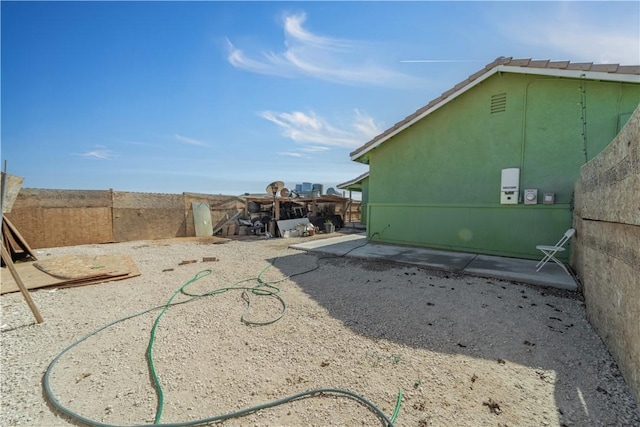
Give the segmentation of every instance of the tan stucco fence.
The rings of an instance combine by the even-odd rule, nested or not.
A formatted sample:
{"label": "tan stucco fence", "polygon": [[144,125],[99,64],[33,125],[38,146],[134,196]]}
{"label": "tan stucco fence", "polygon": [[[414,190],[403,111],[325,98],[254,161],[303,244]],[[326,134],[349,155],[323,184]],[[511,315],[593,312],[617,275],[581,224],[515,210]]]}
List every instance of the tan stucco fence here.
{"label": "tan stucco fence", "polygon": [[574,225],[577,231],[573,245],[572,264],[581,281],[585,298],[588,319],[601,337],[618,363],[620,369],[636,400],[640,404],[640,105],[623,129],[607,148],[581,168],[581,176],[575,187]]}

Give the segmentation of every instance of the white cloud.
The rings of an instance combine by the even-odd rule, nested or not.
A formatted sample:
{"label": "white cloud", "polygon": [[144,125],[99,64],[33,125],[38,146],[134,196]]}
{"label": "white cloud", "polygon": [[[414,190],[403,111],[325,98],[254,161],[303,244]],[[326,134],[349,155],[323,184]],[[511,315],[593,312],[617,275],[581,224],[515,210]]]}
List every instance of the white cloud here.
{"label": "white cloud", "polygon": [[283,67],[277,67],[269,63],[251,59],[246,56],[242,50],[238,49],[227,39],[228,51],[229,49],[228,60],[234,67],[243,69],[252,72],[261,74],[276,75],[283,77],[294,77],[296,73],[290,72]]}
{"label": "white cloud", "polygon": [[[543,49],[551,53],[545,58],[535,58],[542,59],[570,60],[575,62],[618,63],[626,65],[640,65],[640,28],[638,24],[638,6],[636,2],[616,3],[617,8],[609,11],[609,6],[604,3],[594,4],[587,2],[547,3],[551,9],[546,9],[541,13],[529,13],[526,21],[527,25],[522,25],[522,20],[503,20],[503,22],[518,22],[510,25],[500,24],[504,35],[539,51]],[[629,8],[626,17],[621,8]]]}
{"label": "white cloud", "polygon": [[321,152],[329,150],[329,148],[328,147],[320,146],[306,146],[308,147],[300,148],[300,151],[309,152],[311,153],[316,152]]}
{"label": "white cloud", "polygon": [[353,43],[346,40],[334,39],[315,35],[306,30],[302,25],[306,19],[306,14],[302,13],[300,14],[284,16],[284,23],[285,35],[294,40],[298,40],[312,46],[335,49],[343,49],[351,46]]}
{"label": "white cloud", "polygon": [[627,65],[635,65],[640,63],[640,42],[637,35],[621,34],[616,34],[615,30],[606,30],[598,33],[586,28],[546,28],[543,39],[550,46],[560,51],[564,50],[567,55],[577,57],[582,61],[601,63],[621,63]]}
{"label": "white cloud", "polygon": [[112,151],[105,148],[97,147],[93,150],[80,153],[74,153],[75,155],[86,158],[93,159],[105,160],[109,160],[115,157]]}
{"label": "white cloud", "polygon": [[319,144],[307,146],[308,151],[319,151],[321,147],[333,147],[356,148],[381,132],[371,117],[367,116],[356,110],[353,122],[345,128],[337,128],[312,112],[307,113],[296,111],[289,113],[284,112],[264,111],[258,114],[279,126],[284,136],[298,143],[307,144]]}
{"label": "white cloud", "polygon": [[229,52],[228,59],[233,66],[252,72],[292,78],[305,76],[338,83],[360,85],[371,85],[408,88],[426,85],[425,80],[393,70],[384,66],[374,64],[368,54],[373,55],[375,50],[366,43],[320,36],[310,32],[303,27],[306,18],[305,14],[284,16],[284,51],[277,53],[272,51],[264,52],[258,57],[249,57],[240,49],[227,40]]}
{"label": "white cloud", "polygon": [[309,157],[303,154],[304,153],[296,152],[279,152],[278,155],[285,156],[300,158],[307,158]]}
{"label": "white cloud", "polygon": [[373,119],[373,118],[362,113],[356,109],[355,111],[356,117],[353,126],[359,134],[365,136],[367,140],[371,139],[381,133],[382,131],[376,124]]}
{"label": "white cloud", "polygon": [[282,156],[285,156],[301,158],[311,158],[307,153],[317,153],[324,152],[330,150],[330,148],[325,146],[307,146],[298,148],[294,151],[282,152],[277,153]]}
{"label": "white cloud", "polygon": [[192,138],[186,137],[175,133],[174,137],[176,140],[182,143],[190,145],[206,147],[210,145],[206,143]]}

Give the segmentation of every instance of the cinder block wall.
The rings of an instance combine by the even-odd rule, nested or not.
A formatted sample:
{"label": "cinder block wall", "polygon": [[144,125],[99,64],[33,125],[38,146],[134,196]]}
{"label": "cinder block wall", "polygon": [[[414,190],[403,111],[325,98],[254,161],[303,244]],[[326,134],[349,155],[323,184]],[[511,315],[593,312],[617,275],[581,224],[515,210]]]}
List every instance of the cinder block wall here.
{"label": "cinder block wall", "polygon": [[625,379],[633,391],[636,401],[640,403],[640,105],[620,133],[604,151],[581,168],[581,176],[575,187],[575,201],[574,224],[577,231],[573,246],[572,263],[582,283],[588,318],[617,361]]}
{"label": "cinder block wall", "polygon": [[211,195],[189,193],[175,194],[123,192],[110,190],[67,190],[33,189],[20,189],[11,212],[5,216],[14,224],[28,244],[35,249],[40,248],[141,240],[150,240],[179,237],[195,237],[195,228],[193,223],[192,202],[206,203],[210,205],[213,225],[230,211],[242,211],[246,205],[243,199],[235,196]]}

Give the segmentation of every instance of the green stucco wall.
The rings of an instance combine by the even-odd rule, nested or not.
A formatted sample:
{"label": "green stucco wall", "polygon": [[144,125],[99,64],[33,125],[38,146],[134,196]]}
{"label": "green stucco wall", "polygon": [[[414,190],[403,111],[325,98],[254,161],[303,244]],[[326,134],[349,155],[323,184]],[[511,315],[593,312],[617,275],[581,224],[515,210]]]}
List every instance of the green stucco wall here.
{"label": "green stucco wall", "polygon": [[[369,175],[367,225],[369,237],[378,232],[381,241],[525,258],[539,258],[535,245],[555,243],[572,223],[571,207],[574,184],[584,163],[599,153],[615,136],[624,121],[640,102],[640,85],[505,73],[495,75],[430,114],[369,153]],[[520,168],[520,199],[524,189],[537,188],[539,205],[500,205],[501,170],[505,168]],[[491,98],[506,93],[506,111],[491,114]],[[542,193],[555,193],[555,205],[542,205]],[[583,135],[584,122],[586,131],[586,144]]]}
{"label": "green stucco wall", "polygon": [[[368,225],[367,230],[379,230],[379,240],[391,243],[419,245],[442,249],[524,258],[537,257],[536,252],[531,250],[532,238],[537,244],[546,243],[555,243],[571,224],[571,215],[566,205],[547,206],[543,205],[531,206],[517,205],[506,209],[499,205],[466,205],[388,204],[370,204],[369,209],[374,212],[376,226]],[[523,222],[529,225],[527,230],[522,229]]]}
{"label": "green stucco wall", "polygon": [[362,187],[361,191],[362,193],[361,204],[361,224],[366,225],[367,223],[367,218],[369,198],[369,178],[367,177],[362,180],[361,187]]}

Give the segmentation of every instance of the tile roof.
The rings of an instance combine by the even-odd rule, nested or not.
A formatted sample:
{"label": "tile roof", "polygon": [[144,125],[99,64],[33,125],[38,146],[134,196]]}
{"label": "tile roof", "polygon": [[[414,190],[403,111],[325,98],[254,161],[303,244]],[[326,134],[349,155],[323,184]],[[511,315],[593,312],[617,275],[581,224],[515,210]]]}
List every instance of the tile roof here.
{"label": "tile roof", "polygon": [[351,159],[356,160],[400,131],[428,114],[461,93],[469,89],[498,71],[533,74],[553,75],[563,77],[578,78],[582,77],[593,80],[609,80],[636,83],[640,83],[640,65],[598,64],[590,63],[573,63],[569,61],[534,60],[529,58],[515,59],[511,57],[500,57],[495,60],[428,103],[407,117],[386,130],[354,151],[350,153]]}

